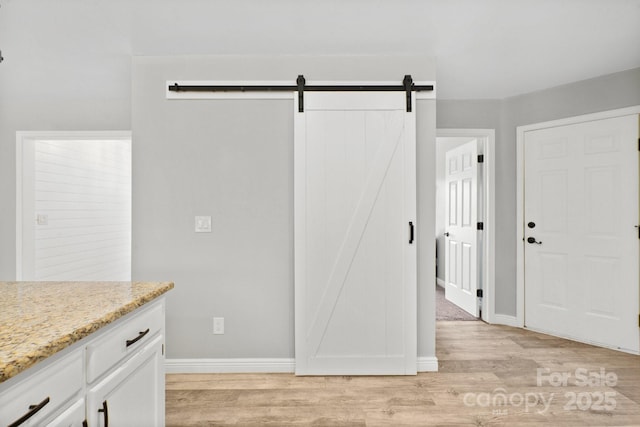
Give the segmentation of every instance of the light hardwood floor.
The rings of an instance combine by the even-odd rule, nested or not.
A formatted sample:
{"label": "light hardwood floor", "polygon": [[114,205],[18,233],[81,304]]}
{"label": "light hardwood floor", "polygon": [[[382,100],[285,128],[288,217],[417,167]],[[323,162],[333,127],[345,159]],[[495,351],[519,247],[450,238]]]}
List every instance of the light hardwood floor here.
{"label": "light hardwood floor", "polygon": [[[640,357],[578,343],[512,327],[489,325],[476,321],[442,321],[437,323],[437,354],[439,361],[439,372],[405,377],[296,377],[292,374],[167,374],[166,408],[167,426],[422,426],[534,426],[541,424],[552,426],[640,426]],[[565,385],[552,386],[549,378],[561,380],[563,374],[569,375]],[[538,368],[548,368],[541,376],[538,386]],[[583,385],[583,375],[589,378],[591,385]]]}

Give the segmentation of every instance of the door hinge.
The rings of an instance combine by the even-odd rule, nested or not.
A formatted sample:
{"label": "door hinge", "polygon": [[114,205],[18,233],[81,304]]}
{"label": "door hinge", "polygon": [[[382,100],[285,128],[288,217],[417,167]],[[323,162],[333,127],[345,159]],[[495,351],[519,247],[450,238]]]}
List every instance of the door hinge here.
{"label": "door hinge", "polygon": [[640,138],[638,138],[638,151],[640,151]]}
{"label": "door hinge", "polygon": [[483,222],[478,222],[477,225],[477,230],[482,230],[484,229],[484,225]]}
{"label": "door hinge", "polygon": [[483,290],[481,289],[477,289],[476,291],[476,295],[478,298],[482,298],[483,296]]}
{"label": "door hinge", "polygon": [[477,159],[478,163],[484,163],[484,156],[485,155],[481,154],[477,156]]}
{"label": "door hinge", "polygon": [[640,240],[640,225],[636,225],[634,226],[638,231],[638,237]]}
{"label": "door hinge", "polygon": [[163,343],[162,345],[162,355],[164,355],[164,347],[165,347]]}

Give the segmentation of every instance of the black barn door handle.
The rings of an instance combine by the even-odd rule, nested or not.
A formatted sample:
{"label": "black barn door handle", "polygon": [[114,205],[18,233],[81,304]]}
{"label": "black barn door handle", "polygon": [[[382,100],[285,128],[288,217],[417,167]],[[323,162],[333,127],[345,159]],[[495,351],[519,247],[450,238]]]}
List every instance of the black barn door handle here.
{"label": "black barn door handle", "polygon": [[414,226],[412,221],[409,221],[409,229],[410,231],[409,244],[412,244],[414,240]]}

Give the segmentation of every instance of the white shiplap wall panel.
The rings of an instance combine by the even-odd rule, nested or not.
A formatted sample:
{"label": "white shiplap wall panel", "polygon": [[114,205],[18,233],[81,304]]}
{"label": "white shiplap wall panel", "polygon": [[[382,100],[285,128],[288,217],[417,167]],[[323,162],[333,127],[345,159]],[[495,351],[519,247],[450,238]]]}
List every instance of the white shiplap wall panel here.
{"label": "white shiplap wall panel", "polygon": [[34,149],[35,183],[34,187],[35,215],[46,216],[46,224],[35,223],[35,280],[131,280],[131,141],[119,140],[37,140]]}
{"label": "white shiplap wall panel", "polygon": [[118,244],[114,245],[105,245],[97,249],[72,250],[60,255],[55,253],[60,250],[57,248],[47,249],[42,251],[40,258],[41,264],[39,265],[41,270],[49,269],[53,267],[62,266],[74,263],[80,264],[88,260],[94,261],[95,257],[107,258],[114,254],[124,253],[126,254],[127,247],[123,244]]}

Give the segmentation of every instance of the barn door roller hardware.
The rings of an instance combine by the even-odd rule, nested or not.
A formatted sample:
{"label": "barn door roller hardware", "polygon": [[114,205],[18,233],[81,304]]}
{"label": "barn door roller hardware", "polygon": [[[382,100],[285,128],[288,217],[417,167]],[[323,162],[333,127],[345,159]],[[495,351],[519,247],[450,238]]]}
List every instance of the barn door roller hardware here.
{"label": "barn door roller hardware", "polygon": [[417,85],[414,83],[411,75],[405,75],[402,84],[396,85],[307,85],[303,75],[299,75],[296,81],[296,85],[180,85],[176,82],[168,87],[169,91],[178,92],[260,92],[283,91],[298,91],[299,112],[304,112],[304,92],[325,91],[401,91],[406,93],[406,109],[408,113],[412,111],[411,102],[412,92],[423,91],[433,91],[434,85]]}

